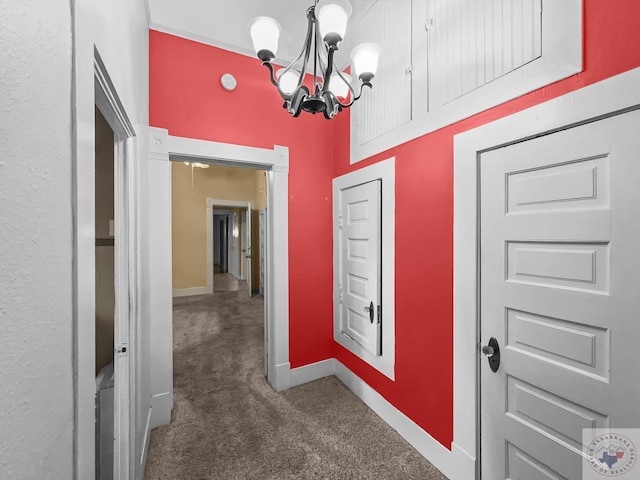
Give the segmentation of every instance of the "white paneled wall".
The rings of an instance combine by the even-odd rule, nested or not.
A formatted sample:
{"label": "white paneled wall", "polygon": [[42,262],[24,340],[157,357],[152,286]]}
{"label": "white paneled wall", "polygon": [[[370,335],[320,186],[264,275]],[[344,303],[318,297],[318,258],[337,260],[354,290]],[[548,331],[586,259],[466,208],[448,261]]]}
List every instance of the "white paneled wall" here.
{"label": "white paneled wall", "polygon": [[427,25],[429,36],[427,59],[429,72],[428,77],[429,110],[433,110],[526,64],[542,55],[542,0],[429,0]]}
{"label": "white paneled wall", "polygon": [[[362,15],[352,19],[353,43],[374,42],[382,47],[378,72],[374,78],[372,91],[365,91],[352,110],[352,152],[360,159],[395,145],[393,138],[403,138],[403,131],[417,132],[406,136],[415,138],[420,130],[429,131],[466,116],[464,112],[472,114],[567,76],[562,67],[555,75],[548,75],[549,68],[542,65],[538,74],[521,73],[521,77],[540,78],[540,82],[525,86],[516,70],[545,57],[551,58],[568,47],[548,41],[543,56],[543,17],[548,33],[569,24],[568,12],[580,14],[579,0],[562,0],[570,6],[564,10],[553,3],[547,6],[543,15],[543,0],[375,0]],[[574,25],[575,43],[579,54],[580,34]],[[579,66],[569,73],[580,70]]]}
{"label": "white paneled wall", "polygon": [[[385,1],[377,1],[355,26],[356,43],[369,42],[378,43],[383,49],[379,62],[378,71],[372,82],[373,90],[366,88],[354,112],[357,117],[357,126],[354,132],[358,139],[359,144],[363,144],[410,121],[411,117],[411,47],[412,39],[411,26],[412,1]],[[405,24],[408,28],[398,28]]]}

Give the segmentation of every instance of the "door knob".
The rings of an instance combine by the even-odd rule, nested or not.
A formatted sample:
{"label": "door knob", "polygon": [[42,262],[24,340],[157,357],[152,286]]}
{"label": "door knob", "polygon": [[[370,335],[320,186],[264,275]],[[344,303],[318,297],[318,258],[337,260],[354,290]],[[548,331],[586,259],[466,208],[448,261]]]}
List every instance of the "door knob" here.
{"label": "door knob", "polygon": [[368,307],[366,306],[364,307],[364,311],[369,313],[370,322],[373,323],[374,321],[374,305],[372,301],[371,301],[369,306]]}
{"label": "door knob", "polygon": [[487,345],[481,346],[481,351],[487,358],[491,369],[494,374],[498,370],[500,363],[500,351],[498,342],[496,338],[491,337]]}
{"label": "door knob", "polygon": [[484,345],[486,346],[482,346],[481,350],[484,355],[488,357],[489,357],[493,356],[495,352],[494,348],[488,345]]}

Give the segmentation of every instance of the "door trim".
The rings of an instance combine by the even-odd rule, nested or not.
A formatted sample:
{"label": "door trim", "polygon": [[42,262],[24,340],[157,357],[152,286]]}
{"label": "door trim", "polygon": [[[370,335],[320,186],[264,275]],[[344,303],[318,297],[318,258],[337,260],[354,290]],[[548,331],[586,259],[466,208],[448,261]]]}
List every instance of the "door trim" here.
{"label": "door trim", "polygon": [[[117,374],[114,400],[116,406],[114,458],[114,479],[128,479],[135,471],[135,463],[131,461],[135,456],[135,435],[132,435],[133,417],[141,414],[139,392],[136,388],[140,357],[136,355],[138,345],[136,336],[139,323],[139,259],[137,254],[139,241],[137,190],[137,136],[104,63],[93,42],[87,42],[75,55],[77,116],[74,123],[75,147],[73,177],[73,203],[74,221],[73,242],[74,320],[74,350],[72,360],[75,373],[74,392],[75,452],[74,456],[75,478],[90,478],[94,476],[97,459],[95,453],[95,207],[95,146],[94,107],[98,107],[114,133],[114,204],[116,234],[125,241],[116,243],[116,270],[114,278],[116,291],[115,331],[117,343],[130,345],[127,353],[128,363],[122,371],[116,364]],[[87,35],[88,19],[81,15],[75,20],[80,35]]]}
{"label": "door trim", "polygon": [[[214,242],[213,233],[214,229],[213,224],[213,212],[214,206],[220,206],[244,209],[250,208],[254,203],[254,201],[245,202],[212,198],[213,197],[207,197],[206,203],[207,227],[207,235],[206,242],[207,246],[206,259],[207,280],[206,291],[208,293],[213,293],[214,289],[214,279],[213,266],[214,262],[213,255],[213,250]],[[240,267],[240,271],[242,272],[242,267]]]}
{"label": "door trim", "polygon": [[[216,165],[250,167],[267,170],[267,242],[266,261],[268,278],[266,283],[269,287],[265,293],[265,312],[268,329],[268,381],[277,392],[290,388],[289,335],[288,197],[289,151],[287,147],[275,145],[273,149],[267,149],[222,143],[169,135],[166,129],[150,127],[149,148],[154,161],[163,161],[164,182],[155,182],[150,186],[152,198],[162,198],[165,203],[171,200],[170,161],[201,161]],[[170,216],[157,219],[169,233],[153,240],[162,243],[162,251],[171,251]],[[162,326],[157,326],[163,337],[171,339],[171,312],[164,312]],[[162,374],[162,383],[172,390],[172,367]],[[167,285],[172,285],[170,260],[161,273],[168,277],[163,281]],[[171,350],[162,353],[162,362],[171,362]],[[170,342],[164,340],[166,344],[170,347]]]}
{"label": "door trim", "polygon": [[[395,381],[395,193],[396,189],[395,178],[395,156],[333,179],[332,188],[333,214],[333,316],[334,341],[357,356],[390,379]],[[340,324],[339,281],[340,275],[339,228],[337,223],[340,216],[341,200],[341,192],[346,189],[376,180],[382,180],[381,203],[381,264],[382,274],[381,281],[382,335],[382,355],[375,356],[359,344],[341,333]]]}
{"label": "door trim", "polygon": [[481,153],[640,108],[640,91],[636,88],[640,81],[640,67],[552,100],[455,136],[454,141],[454,378],[454,431],[452,453],[459,452],[466,462],[459,464],[459,471],[454,478],[467,479],[480,478],[479,401],[479,376],[478,347],[480,326],[479,303],[479,167]]}
{"label": "door trim", "polygon": [[135,442],[131,440],[135,420],[141,413],[137,380],[138,372],[141,367],[138,336],[140,287],[139,283],[138,248],[137,155],[137,139],[135,131],[119,98],[97,49],[94,49],[95,99],[96,105],[114,132],[114,214],[115,238],[125,240],[115,242],[115,266],[114,275],[116,299],[114,325],[114,411],[115,417],[114,434],[114,479],[123,480],[135,476],[134,464],[130,459],[135,459]]}

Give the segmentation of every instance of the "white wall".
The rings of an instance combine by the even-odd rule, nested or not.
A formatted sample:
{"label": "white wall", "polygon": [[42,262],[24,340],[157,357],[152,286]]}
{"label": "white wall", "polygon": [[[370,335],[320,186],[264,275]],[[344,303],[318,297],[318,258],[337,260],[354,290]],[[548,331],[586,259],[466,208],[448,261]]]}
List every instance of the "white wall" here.
{"label": "white wall", "polygon": [[69,0],[3,0],[0,6],[0,141],[2,148],[0,163],[0,478],[45,478],[68,479],[73,477],[73,410],[72,212],[71,178],[72,166],[71,68],[72,64],[71,9]]}

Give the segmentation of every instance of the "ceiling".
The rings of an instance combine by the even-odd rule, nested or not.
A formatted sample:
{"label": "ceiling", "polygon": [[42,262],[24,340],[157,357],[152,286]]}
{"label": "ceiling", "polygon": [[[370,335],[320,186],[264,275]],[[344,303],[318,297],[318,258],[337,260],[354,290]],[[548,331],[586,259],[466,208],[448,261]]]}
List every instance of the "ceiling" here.
{"label": "ceiling", "polygon": [[[276,62],[285,64],[291,62],[300,52],[305,37],[307,25],[306,11],[315,0],[237,0],[233,2],[226,0],[146,0],[149,14],[150,28],[173,34],[248,55],[255,56],[249,32],[249,25],[253,18],[260,16],[270,16],[280,23],[282,30]],[[361,16],[378,0],[350,0],[353,7],[353,19]],[[347,36],[337,58],[337,63],[341,68],[348,64],[351,47]]]}

